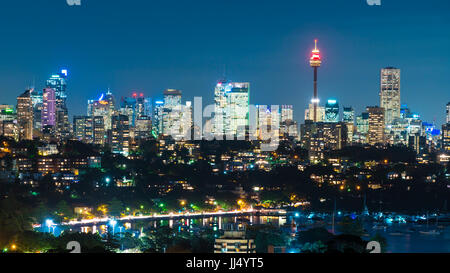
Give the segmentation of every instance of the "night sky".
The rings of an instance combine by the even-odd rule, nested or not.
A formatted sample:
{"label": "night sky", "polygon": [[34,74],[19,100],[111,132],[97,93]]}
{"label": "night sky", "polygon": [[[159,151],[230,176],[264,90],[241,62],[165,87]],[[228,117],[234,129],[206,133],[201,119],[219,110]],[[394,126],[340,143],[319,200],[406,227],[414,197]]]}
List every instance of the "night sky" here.
{"label": "night sky", "polygon": [[173,88],[182,89],[184,100],[193,100],[193,96],[203,96],[205,103],[212,103],[214,84],[226,73],[227,78],[234,81],[247,81],[251,83],[251,104],[293,104],[296,118],[303,123],[305,109],[313,94],[312,71],[307,62],[316,37],[324,60],[319,72],[319,96],[323,102],[330,97],[337,98],[341,105],[354,107],[358,115],[367,105],[379,105],[379,76],[381,67],[393,66],[402,69],[402,102],[421,114],[424,120],[444,123],[445,105],[450,99],[450,0],[382,0],[382,6],[368,6],[365,0],[270,0],[82,0],[82,7],[67,6],[66,0],[10,0],[0,4],[0,104],[16,104],[16,97],[35,81],[36,88],[43,89],[46,78],[63,67],[69,68],[68,101],[70,114],[86,114],[86,100],[96,98],[109,87],[117,97],[130,95],[134,91],[142,92],[151,97],[160,97],[164,89]]}

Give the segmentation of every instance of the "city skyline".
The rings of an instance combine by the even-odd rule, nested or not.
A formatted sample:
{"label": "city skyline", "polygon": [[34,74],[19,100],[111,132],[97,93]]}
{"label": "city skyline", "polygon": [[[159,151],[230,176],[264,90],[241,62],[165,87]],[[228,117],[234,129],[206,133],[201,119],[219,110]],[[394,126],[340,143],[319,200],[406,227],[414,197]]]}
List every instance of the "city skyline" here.
{"label": "city skyline", "polygon": [[[448,68],[441,65],[450,57],[445,52],[450,39],[442,34],[450,22],[443,14],[450,6],[446,3],[436,3],[437,9],[424,7],[417,1],[408,1],[408,7],[397,3],[383,3],[382,8],[369,6],[362,1],[336,3],[318,1],[316,8],[321,10],[322,16],[313,17],[304,13],[313,6],[308,3],[287,3],[292,9],[283,20],[279,21],[280,9],[269,13],[270,5],[264,1],[256,8],[251,1],[241,4],[241,11],[256,9],[258,14],[250,12],[249,16],[255,23],[238,20],[224,25],[213,21],[211,26],[204,26],[202,19],[211,19],[207,12],[197,13],[196,8],[202,5],[210,12],[220,4],[200,1],[189,6],[189,15],[160,3],[151,9],[165,15],[170,12],[181,16],[172,22],[180,27],[179,20],[187,19],[189,27],[193,27],[199,31],[182,34],[170,24],[163,23],[162,15],[148,14],[161,29],[155,29],[140,20],[144,17],[129,18],[129,8],[137,8],[134,0],[126,6],[115,3],[102,5],[102,0],[95,3],[87,2],[80,7],[71,7],[62,2],[53,5],[53,16],[65,24],[50,27],[52,23],[44,20],[36,26],[30,26],[30,20],[35,17],[33,8],[45,15],[47,4],[32,4],[27,8],[19,10],[30,18],[21,23],[11,16],[19,11],[18,3],[7,3],[4,9],[11,12],[0,20],[11,20],[11,30],[26,34],[35,42],[31,50],[15,46],[23,40],[10,32],[5,32],[5,43],[0,46],[0,55],[4,61],[0,65],[1,103],[15,104],[16,96],[35,81],[36,89],[42,89],[49,73],[58,68],[69,68],[68,108],[70,116],[84,114],[87,99],[110,88],[117,98],[128,95],[134,91],[143,92],[150,97],[158,97],[167,88],[181,89],[185,98],[201,96],[209,103],[213,102],[213,89],[217,81],[223,77],[224,71],[228,79],[238,82],[250,82],[252,86],[251,102],[261,104],[294,104],[295,120],[303,121],[303,112],[312,97],[311,69],[306,65],[313,40],[317,38],[324,56],[324,63],[320,70],[319,92],[322,103],[332,97],[338,99],[341,106],[352,106],[357,114],[363,112],[367,105],[379,105],[379,70],[392,65],[402,70],[402,102],[422,115],[422,119],[439,125],[445,123],[445,116],[442,110],[448,100],[445,96],[449,81],[441,75],[447,74]],[[97,14],[106,16],[107,11],[113,20],[120,14],[131,20],[116,31],[111,30],[118,24],[106,25],[93,18],[79,23],[75,17]],[[62,32],[62,38],[57,44],[42,48],[38,34],[50,30]],[[421,15],[431,19],[422,25],[411,21],[419,5]],[[229,39],[218,36],[198,37],[200,33],[219,33],[224,31],[232,33]],[[121,41],[118,45],[126,46],[124,51],[119,52],[113,41]],[[348,24],[356,19],[362,19],[361,27]],[[430,58],[426,52],[439,52],[439,58]],[[231,2],[220,6],[231,9],[237,4]],[[145,43],[151,37],[164,43]],[[145,27],[149,28],[142,35],[137,33]],[[171,45],[170,40],[179,41],[176,47]],[[188,43],[184,37],[189,34],[193,35]],[[123,32],[124,27],[130,28],[130,34]],[[259,42],[263,40],[271,40],[262,46]],[[398,14],[398,19],[389,19],[394,14]],[[381,42],[383,38],[389,38],[389,43]],[[351,15],[344,9],[352,7]],[[231,12],[230,19],[239,16]],[[149,4],[141,4],[144,11]],[[326,26],[336,21],[331,29]],[[106,33],[96,37],[95,32]],[[200,19],[192,20],[197,14]],[[347,37],[347,30],[353,33]],[[280,28],[285,22],[286,29]],[[337,8],[339,14],[332,13]],[[169,46],[165,51],[162,45]],[[423,104],[424,98],[429,103]]]}

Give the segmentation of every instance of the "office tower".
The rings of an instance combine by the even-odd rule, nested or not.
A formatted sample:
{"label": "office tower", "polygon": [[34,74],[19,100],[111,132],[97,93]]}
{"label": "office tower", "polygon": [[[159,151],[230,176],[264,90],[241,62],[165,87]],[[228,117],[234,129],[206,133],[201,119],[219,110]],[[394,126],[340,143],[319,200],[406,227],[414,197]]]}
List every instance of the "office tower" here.
{"label": "office tower", "polygon": [[220,81],[215,88],[215,105],[214,128],[214,134],[217,136],[223,136],[224,134],[231,137],[237,136],[238,138],[245,137],[246,131],[246,127],[248,126],[249,112],[250,83],[240,83],[224,81]]}
{"label": "office tower", "polygon": [[356,121],[357,132],[363,134],[367,134],[369,131],[369,113],[367,112],[363,112],[361,115],[357,116]]}
{"label": "office tower", "polygon": [[449,123],[450,123],[450,101],[446,106],[446,122]]}
{"label": "office tower", "polygon": [[400,70],[392,67],[388,67],[381,70],[381,79],[380,102],[380,107],[385,110],[385,124],[387,128],[392,124],[395,119],[400,118],[400,106],[401,108],[400,99],[401,92],[400,85]]}
{"label": "office tower", "polygon": [[27,90],[17,98],[17,119],[19,135],[19,140],[33,140],[33,109],[31,93],[32,91],[31,89]]}
{"label": "office tower", "polygon": [[31,98],[32,98],[33,112],[34,119],[33,120],[33,128],[39,131],[43,130],[42,129],[42,118],[41,116],[43,104],[43,94],[42,90],[37,90],[33,88],[32,87]]}
{"label": "office tower", "polygon": [[13,105],[0,105],[0,122],[7,121],[12,121],[16,119],[16,114]]}
{"label": "office tower", "polygon": [[442,125],[442,147],[444,151],[449,152],[450,152],[450,123],[449,123]]}
{"label": "office tower", "polygon": [[316,122],[316,123],[311,120],[306,120],[304,124],[301,125],[301,142],[303,147],[308,150],[309,154],[309,159],[313,162],[317,162],[324,159],[324,155],[325,151],[330,150],[339,150],[346,146],[347,144],[348,137],[346,124],[342,122],[335,123],[325,122]]}
{"label": "office tower", "polygon": [[348,123],[350,123],[354,124],[355,120],[355,113],[353,108],[351,107],[343,107],[343,122]]}
{"label": "office tower", "polygon": [[50,88],[54,90],[55,102],[55,123],[54,127],[55,133],[58,138],[65,138],[69,137],[70,133],[70,124],[68,114],[68,109],[66,104],[67,94],[67,70],[63,69],[60,73],[52,75],[47,81],[46,88]]}
{"label": "office tower", "polygon": [[102,93],[98,100],[89,100],[88,103],[88,110],[87,115],[91,117],[101,116],[104,118],[105,130],[110,130],[112,127],[111,122],[112,124],[112,116],[114,115],[115,111],[115,100],[113,95],[108,91],[106,95]]}
{"label": "office tower", "polygon": [[282,105],[281,108],[281,122],[284,122],[290,120],[294,120],[294,116],[293,107],[292,105]]}
{"label": "office tower", "polygon": [[339,105],[336,99],[328,99],[325,108],[325,122],[339,122],[339,112],[340,110]]}
{"label": "office tower", "polygon": [[298,135],[298,125],[296,121],[294,119],[294,115],[293,106],[291,105],[282,105],[281,108],[281,113],[280,134],[289,136],[293,137],[297,137]]}
{"label": "office tower", "polygon": [[[261,140],[266,140],[275,136],[279,137],[280,131],[280,113],[278,108],[275,109],[269,106],[265,105],[257,105],[256,108],[257,113],[256,114],[256,121],[257,125],[256,132],[256,137]],[[286,119],[286,123],[292,121],[291,119]]]}
{"label": "office tower", "polygon": [[318,69],[321,65],[321,59],[320,52],[317,47],[317,40],[315,40],[315,48],[312,52],[310,60],[310,65],[314,70],[314,95],[312,101],[313,107],[312,118],[313,122],[318,122],[318,115],[317,111],[319,102],[317,86],[318,74]]}
{"label": "office tower", "polygon": [[172,89],[168,89],[164,91],[164,103],[162,117],[162,134],[166,136],[171,136],[175,138],[181,137],[182,131],[182,126],[181,124],[183,115],[182,98],[182,93],[180,90]]}
{"label": "office tower", "polygon": [[45,128],[45,127],[54,129],[56,122],[56,105],[55,94],[55,90],[51,88],[45,88],[43,91],[43,101],[41,117],[42,121],[42,127]]}
{"label": "office tower", "polygon": [[[316,105],[316,110],[316,122],[324,122],[325,120],[325,107]],[[313,120],[314,107],[315,107],[313,103],[311,103],[310,105],[309,103],[309,108],[305,110],[305,120]]]}
{"label": "office tower", "polygon": [[[130,138],[130,134],[129,121],[128,116],[119,114],[112,117],[112,127],[110,139],[110,143],[113,153],[121,154],[128,157],[129,152]],[[95,121],[94,123],[94,129],[95,127]]]}
{"label": "office tower", "polygon": [[152,107],[152,102],[151,98],[145,98],[143,93],[137,94],[139,93],[134,92],[131,97],[126,97],[121,99],[120,108],[120,113],[129,117],[130,127],[136,127],[136,120],[141,119],[141,117],[147,117],[151,119]]}
{"label": "office tower", "polygon": [[369,114],[369,124],[368,139],[368,143],[371,145],[381,144],[385,142],[385,120],[384,116],[385,110],[381,107],[373,106],[375,107],[367,107],[367,111]]}
{"label": "office tower", "polygon": [[183,105],[182,116],[182,123],[181,121],[182,130],[181,128],[183,138],[190,139],[191,139],[192,135],[193,122],[193,118],[192,113],[193,115],[192,102],[190,101],[186,101],[185,105]]}
{"label": "office tower", "polygon": [[155,106],[153,111],[152,128],[152,133],[155,138],[162,134],[163,130],[163,115],[164,105],[164,101],[160,100],[156,100],[155,102]]}
{"label": "office tower", "polygon": [[152,122],[150,117],[146,116],[140,116],[135,122],[134,134],[134,138],[139,139],[146,139],[150,137],[151,137],[152,129]]}
{"label": "office tower", "polygon": [[343,107],[343,122],[347,125],[348,143],[349,144],[353,143],[353,137],[355,129],[355,116],[354,111],[352,107]]}

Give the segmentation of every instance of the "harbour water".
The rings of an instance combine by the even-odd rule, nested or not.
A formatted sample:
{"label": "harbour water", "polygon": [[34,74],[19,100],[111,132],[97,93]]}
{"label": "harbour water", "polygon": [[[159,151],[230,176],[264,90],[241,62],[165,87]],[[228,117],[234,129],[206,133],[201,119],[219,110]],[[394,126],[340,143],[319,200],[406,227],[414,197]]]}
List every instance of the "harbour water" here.
{"label": "harbour water", "polygon": [[[113,232],[117,233],[124,232],[132,232],[138,234],[147,228],[155,228],[163,226],[168,226],[175,229],[195,232],[203,229],[222,230],[227,223],[241,223],[251,225],[266,224],[281,228],[289,233],[289,226],[294,220],[299,230],[306,230],[310,228],[322,226],[332,232],[331,218],[328,216],[319,219],[309,216],[290,213],[285,215],[275,216],[259,216],[255,215],[239,216],[209,217],[200,217],[180,219],[118,221],[116,226],[113,227]],[[373,236],[378,233],[387,239],[387,253],[450,253],[450,226],[447,222],[440,225],[436,224],[398,223],[383,223],[380,227],[372,222],[364,223],[365,232],[363,239],[368,241]],[[52,230],[47,230],[44,226],[41,231],[50,231],[58,235],[65,230],[79,231],[89,233],[97,233],[104,234],[111,231],[111,227],[108,223],[100,224],[81,225],[68,227],[58,227]],[[423,232],[429,230],[437,230],[440,234],[430,234]],[[337,217],[336,224],[341,220]]]}

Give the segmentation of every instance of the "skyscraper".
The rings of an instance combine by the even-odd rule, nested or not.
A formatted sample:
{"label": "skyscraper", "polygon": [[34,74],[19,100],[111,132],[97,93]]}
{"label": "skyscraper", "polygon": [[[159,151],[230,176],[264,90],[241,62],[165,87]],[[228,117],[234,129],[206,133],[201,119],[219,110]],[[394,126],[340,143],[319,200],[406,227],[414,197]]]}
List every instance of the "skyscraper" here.
{"label": "skyscraper", "polygon": [[33,140],[33,110],[32,99],[31,95],[32,89],[27,90],[17,98],[17,118],[19,133],[19,140]]}
{"label": "skyscraper", "polygon": [[450,123],[448,123],[442,126],[442,147],[444,151],[449,152],[450,152]]}
{"label": "skyscraper", "polygon": [[41,116],[43,104],[43,94],[42,90],[39,90],[32,88],[31,96],[32,100],[33,108],[33,115],[34,117],[33,122],[33,126],[35,130],[41,131],[42,129],[42,118]]}
{"label": "skyscraper", "polygon": [[393,124],[393,121],[398,118],[400,118],[400,107],[401,109],[400,98],[401,93],[400,84],[400,69],[392,67],[388,67],[381,70],[381,78],[380,101],[380,107],[384,109],[385,113],[385,125],[388,127]]}
{"label": "skyscraper", "polygon": [[42,122],[42,127],[49,127],[54,128],[56,123],[56,107],[55,94],[55,90],[51,88],[45,88],[43,91],[43,103],[41,116]]}
{"label": "skyscraper", "polygon": [[54,90],[55,94],[55,133],[58,138],[65,138],[69,137],[70,133],[70,124],[68,114],[68,109],[66,103],[67,95],[66,91],[67,85],[66,83],[67,79],[67,70],[63,69],[60,73],[52,75],[47,81],[46,87]]}
{"label": "skyscraper", "polygon": [[292,105],[282,105],[281,108],[281,122],[285,122],[289,120],[294,120],[294,116],[293,107]]}
{"label": "skyscraper", "polygon": [[221,136],[225,135],[233,137],[237,136],[238,138],[245,137],[246,131],[246,127],[248,126],[249,112],[250,83],[242,83],[223,81],[219,81],[215,88],[215,105],[214,128],[214,134],[217,136]]}
{"label": "skyscraper", "polygon": [[360,114],[362,115],[357,116],[356,121],[357,132],[363,134],[367,134],[369,131],[369,114],[368,112],[364,112]]}
{"label": "skyscraper", "polygon": [[96,100],[89,100],[88,103],[88,111],[87,115],[91,117],[103,116],[105,127],[105,130],[110,130],[112,127],[112,116],[114,115],[115,111],[115,100],[113,95],[109,91],[105,94],[101,94],[101,96]]}
{"label": "skyscraper", "polygon": [[355,120],[354,111],[352,107],[343,107],[343,121],[347,126],[348,144],[352,144],[353,142],[353,136],[355,129]]}
{"label": "skyscraper", "polygon": [[385,110],[381,107],[373,106],[375,107],[367,107],[367,110],[369,114],[369,122],[368,143],[371,145],[381,144],[384,143],[385,139],[385,120],[384,116]]}
{"label": "skyscraper", "polygon": [[353,108],[351,107],[343,107],[343,121],[347,123],[352,123],[352,125],[355,121],[355,113]]}
{"label": "skyscraper", "polygon": [[449,125],[450,121],[450,101],[446,106],[446,121]]}
{"label": "skyscraper", "polygon": [[87,143],[92,144],[93,142],[93,123],[92,125],[93,120],[91,116],[74,116],[73,121],[73,137],[78,140]]}
{"label": "skyscraper", "polygon": [[312,100],[313,108],[312,118],[313,122],[318,122],[318,115],[317,110],[319,102],[317,85],[318,75],[318,69],[321,65],[321,58],[319,49],[317,47],[317,40],[315,40],[315,48],[316,49],[312,50],[310,61],[310,65],[314,70],[314,95]]}
{"label": "skyscraper", "polygon": [[313,104],[315,103],[310,103],[308,108],[305,111],[305,121],[308,120],[309,120],[313,121],[314,117],[313,119],[314,107],[317,107],[316,108],[316,116],[317,114],[316,120],[317,118],[316,122],[324,122],[325,120],[325,107],[321,106],[316,106]]}
{"label": "skyscraper", "polygon": [[168,136],[179,137],[182,133],[182,126],[181,124],[183,115],[182,111],[183,109],[182,104],[182,91],[174,89],[168,89],[164,91],[164,104],[162,116],[163,123],[162,125],[163,135]]}
{"label": "skyscraper", "polygon": [[163,117],[164,101],[162,100],[157,100],[156,99],[155,104],[153,111],[152,126],[152,133],[155,138],[162,134],[163,130]]}
{"label": "skyscraper", "polygon": [[110,139],[110,143],[113,153],[121,154],[127,157],[129,153],[130,141],[130,132],[128,116],[124,115],[114,115],[112,118],[112,127]]}
{"label": "skyscraper", "polygon": [[339,122],[339,114],[340,110],[339,105],[336,99],[328,99],[328,100],[325,107],[325,122]]}

